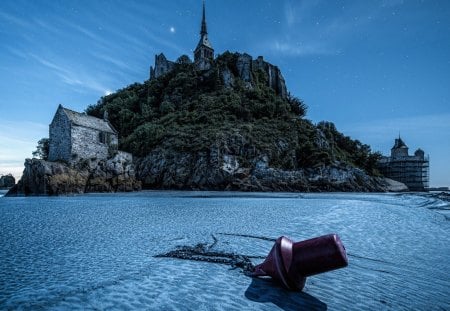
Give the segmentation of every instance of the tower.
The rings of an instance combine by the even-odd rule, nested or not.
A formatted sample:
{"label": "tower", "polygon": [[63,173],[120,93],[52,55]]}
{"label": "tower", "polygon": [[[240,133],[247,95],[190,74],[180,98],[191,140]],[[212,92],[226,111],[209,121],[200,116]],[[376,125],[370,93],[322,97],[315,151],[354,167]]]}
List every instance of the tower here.
{"label": "tower", "polygon": [[395,143],[393,147],[391,149],[391,157],[395,158],[408,157],[408,149],[409,149],[400,137],[400,134],[398,139],[395,139]]}
{"label": "tower", "polygon": [[210,68],[212,60],[214,59],[214,50],[211,44],[208,39],[207,27],[206,23],[205,10],[205,1],[203,0],[203,10],[200,35],[200,40],[194,52],[194,60],[196,65],[198,69],[202,70],[206,70]]}

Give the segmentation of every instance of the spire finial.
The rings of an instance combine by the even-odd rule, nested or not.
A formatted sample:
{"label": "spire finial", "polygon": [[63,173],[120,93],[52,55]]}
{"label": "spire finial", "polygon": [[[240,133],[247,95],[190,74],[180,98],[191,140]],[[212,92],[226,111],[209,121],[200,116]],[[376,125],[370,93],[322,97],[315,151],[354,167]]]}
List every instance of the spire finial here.
{"label": "spire finial", "polygon": [[200,33],[202,36],[207,34],[206,18],[205,9],[205,0],[203,0],[203,9],[202,18],[201,31]]}

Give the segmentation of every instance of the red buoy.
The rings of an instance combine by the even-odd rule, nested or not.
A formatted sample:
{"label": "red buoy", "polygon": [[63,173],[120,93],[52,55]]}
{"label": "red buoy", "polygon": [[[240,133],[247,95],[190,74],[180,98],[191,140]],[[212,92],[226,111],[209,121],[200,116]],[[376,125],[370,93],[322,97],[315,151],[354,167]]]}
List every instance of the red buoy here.
{"label": "red buoy", "polygon": [[345,249],[339,237],[335,234],[327,235],[295,243],[291,240],[283,236],[278,238],[264,262],[256,266],[252,276],[270,276],[280,282],[286,288],[292,290],[302,290],[305,284],[306,277],[348,266],[348,261]]}

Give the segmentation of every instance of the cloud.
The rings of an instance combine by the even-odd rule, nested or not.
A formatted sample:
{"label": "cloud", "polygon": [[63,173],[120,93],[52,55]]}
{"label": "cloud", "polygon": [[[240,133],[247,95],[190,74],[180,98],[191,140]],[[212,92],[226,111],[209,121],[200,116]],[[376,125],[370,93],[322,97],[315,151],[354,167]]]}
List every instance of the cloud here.
{"label": "cloud", "polygon": [[346,126],[345,131],[351,133],[365,133],[374,137],[379,137],[381,138],[385,135],[392,135],[392,133],[405,132],[403,133],[412,132],[417,133],[421,135],[430,137],[435,136],[440,133],[447,133],[447,136],[450,136],[450,114],[431,114],[429,115],[424,115],[398,118],[386,119],[370,121],[371,122],[358,123]]}
{"label": "cloud", "polygon": [[295,44],[287,42],[274,41],[270,48],[274,52],[279,53],[290,56],[318,55],[326,55],[335,54],[338,53],[318,42],[311,42],[306,44],[300,43]]}
{"label": "cloud", "polygon": [[296,20],[296,15],[297,17],[296,11],[294,7],[290,1],[287,1],[285,5],[285,18],[287,22],[288,25],[291,26],[295,24]]}
{"label": "cloud", "polygon": [[317,8],[321,2],[320,0],[296,1],[290,1],[285,1],[284,10],[284,14],[285,20],[288,26],[291,27],[298,23],[311,18],[313,10]]}
{"label": "cloud", "polygon": [[15,24],[15,25],[21,27],[28,28],[33,25],[32,24],[25,20],[17,17],[11,14],[10,14],[3,12],[0,11],[0,19],[3,19],[10,23]]}
{"label": "cloud", "polygon": [[[351,40],[354,40],[355,34],[362,33],[366,33],[371,31],[370,26],[375,25],[381,15],[385,12],[383,3],[377,2],[369,3],[353,2],[342,4],[326,1],[317,0],[305,1],[296,1],[290,0],[285,2],[283,9],[283,14],[284,20],[276,31],[265,35],[265,44],[257,44],[260,49],[264,49],[270,53],[276,52],[278,55],[293,56],[326,55],[334,55],[339,54],[344,51]],[[401,4],[400,0],[385,1],[391,5]]]}
{"label": "cloud", "polygon": [[26,59],[28,58],[28,54],[25,52],[21,50],[10,46],[6,46],[6,49],[14,56],[19,58]]}
{"label": "cloud", "polygon": [[31,53],[29,55],[40,64],[52,70],[54,74],[58,76],[61,80],[64,83],[71,86],[77,86],[92,90],[104,94],[108,88],[96,80],[92,79],[91,74],[80,73],[75,72],[63,65],[58,64]]}
{"label": "cloud", "polygon": [[186,49],[181,47],[172,41],[164,39],[167,36],[161,36],[157,35],[154,31],[150,31],[146,28],[144,27],[140,27],[140,30],[146,35],[148,39],[160,45],[166,46],[166,47],[170,48],[174,52],[178,54],[187,54],[187,53]]}
{"label": "cloud", "polygon": [[113,57],[110,55],[102,53],[102,54],[94,52],[91,53],[91,54],[98,59],[109,63],[121,69],[122,69],[134,72],[136,71],[135,68],[132,67],[125,62],[117,58]]}

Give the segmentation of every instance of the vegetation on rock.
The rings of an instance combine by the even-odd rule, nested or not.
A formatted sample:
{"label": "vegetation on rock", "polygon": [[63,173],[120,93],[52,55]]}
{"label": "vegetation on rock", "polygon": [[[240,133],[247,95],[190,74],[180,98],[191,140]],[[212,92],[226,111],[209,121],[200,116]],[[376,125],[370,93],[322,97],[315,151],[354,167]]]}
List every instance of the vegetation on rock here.
{"label": "vegetation on rock", "polygon": [[176,152],[193,153],[206,152],[236,136],[242,137],[241,145],[245,144],[245,152],[235,152],[240,163],[249,167],[252,159],[261,154],[268,157],[270,167],[286,170],[345,164],[363,169],[370,175],[377,174],[375,164],[380,155],[371,151],[370,147],[339,132],[332,122],[321,122],[316,125],[309,120],[305,119],[307,108],[303,101],[289,94],[285,99],[277,95],[267,82],[269,78],[263,70],[251,70],[251,82],[242,80],[237,66],[237,54],[227,52],[217,57],[209,71],[198,71],[185,55],[179,58],[173,71],[142,84],[136,83],[100,99],[96,105],[88,106],[86,113],[100,118],[106,110],[110,121],[120,134],[119,149],[130,152],[137,156],[144,157],[157,148]]}
{"label": "vegetation on rock", "polygon": [[43,138],[39,140],[35,151],[32,152],[32,154],[34,158],[38,158],[43,160],[47,160],[48,159],[49,151],[49,139],[47,138]]}

